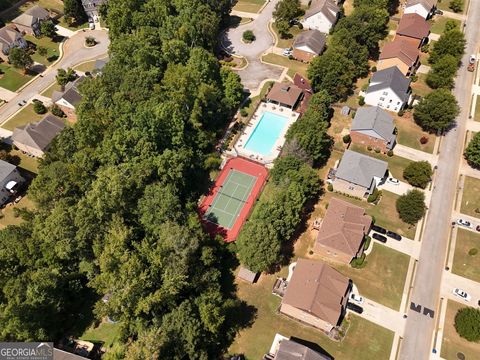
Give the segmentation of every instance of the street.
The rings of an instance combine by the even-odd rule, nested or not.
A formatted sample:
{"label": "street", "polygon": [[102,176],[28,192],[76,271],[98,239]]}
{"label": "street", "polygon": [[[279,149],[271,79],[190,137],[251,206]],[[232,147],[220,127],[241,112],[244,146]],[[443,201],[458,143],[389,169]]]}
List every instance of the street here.
{"label": "street", "polygon": [[[430,205],[425,224],[425,228],[422,240],[419,261],[411,295],[405,334],[400,350],[399,358],[406,360],[428,359],[433,351],[432,343],[438,311],[442,278],[445,262],[448,243],[448,237],[451,220],[451,213],[454,204],[458,174],[462,157],[463,145],[469,111],[470,99],[470,91],[474,75],[466,70],[466,66],[462,65],[458,71],[454,93],[460,106],[461,112],[457,119],[457,127],[445,135],[441,145],[437,171]],[[480,28],[477,23],[480,16],[480,0],[471,0],[466,23],[465,33],[467,44],[462,62],[467,65],[470,54],[475,53],[480,39]]]}

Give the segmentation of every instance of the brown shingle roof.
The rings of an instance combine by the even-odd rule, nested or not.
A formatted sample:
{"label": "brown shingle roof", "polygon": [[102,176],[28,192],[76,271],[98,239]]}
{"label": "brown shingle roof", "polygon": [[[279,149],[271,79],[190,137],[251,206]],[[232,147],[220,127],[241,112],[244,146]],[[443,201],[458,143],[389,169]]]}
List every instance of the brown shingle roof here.
{"label": "brown shingle roof", "polygon": [[410,14],[404,14],[400,20],[398,28],[396,32],[398,36],[399,35],[410,37],[418,39],[422,39],[428,36],[430,31],[430,25],[424,18],[417,14],[412,13]]}
{"label": "brown shingle roof", "polygon": [[295,307],[311,314],[333,325],[336,325],[342,313],[345,302],[345,297],[349,283],[349,279],[323,262],[304,259],[298,259],[291,279],[288,284],[286,292],[281,303]]}
{"label": "brown shingle roof", "polygon": [[416,61],[419,55],[419,50],[412,43],[401,38],[395,38],[395,40],[386,44],[383,48],[379,58],[380,60],[392,58],[397,58],[408,66],[412,66]]}
{"label": "brown shingle roof", "polygon": [[298,88],[295,84],[279,83],[275,83],[272,88],[269,92],[267,96],[267,100],[274,101],[292,107],[296,104],[302,93],[302,89]]}
{"label": "brown shingle roof", "polygon": [[368,231],[371,224],[372,218],[366,214],[364,209],[333,197],[330,202],[317,237],[317,243],[335,249],[339,252],[355,257],[359,249],[365,235]]}

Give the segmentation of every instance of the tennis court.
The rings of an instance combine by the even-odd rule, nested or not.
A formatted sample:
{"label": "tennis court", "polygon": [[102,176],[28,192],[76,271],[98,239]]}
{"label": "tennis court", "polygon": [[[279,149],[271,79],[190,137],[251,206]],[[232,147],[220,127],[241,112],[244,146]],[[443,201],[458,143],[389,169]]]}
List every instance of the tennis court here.
{"label": "tennis court", "polygon": [[226,229],[231,229],[235,223],[247,201],[257,180],[257,177],[238,171],[234,169],[230,169],[227,177],[223,183],[219,188],[213,201],[204,215],[204,219],[205,219]]}

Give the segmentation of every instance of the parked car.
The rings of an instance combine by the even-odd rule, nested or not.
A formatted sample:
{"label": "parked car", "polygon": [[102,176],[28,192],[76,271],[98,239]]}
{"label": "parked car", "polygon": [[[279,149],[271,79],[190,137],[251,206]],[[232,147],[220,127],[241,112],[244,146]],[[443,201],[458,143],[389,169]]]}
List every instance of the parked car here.
{"label": "parked car", "polygon": [[387,230],[382,227],[376,225],[372,225],[371,229],[376,232],[383,234],[386,234]]}
{"label": "parked car", "polygon": [[476,230],[477,231],[479,231],[480,233],[480,225],[477,225]]}
{"label": "parked car", "polygon": [[471,299],[471,297],[467,292],[463,290],[458,288],[454,288],[452,291],[452,293],[456,296],[461,298],[466,301],[470,301]]}
{"label": "parked car", "polygon": [[435,11],[436,16],[437,15],[443,15],[443,11],[438,9]]}
{"label": "parked car", "polygon": [[472,54],[471,56],[470,54],[469,62],[470,64],[474,64],[476,59],[476,56]]}
{"label": "parked car", "polygon": [[292,55],[292,50],[294,49],[290,48],[286,48],[283,50],[283,54],[284,56],[288,56]]}
{"label": "parked car", "polygon": [[372,235],[372,239],[373,238],[383,243],[386,243],[387,242],[387,238],[385,236],[375,233]]}
{"label": "parked car", "polygon": [[394,185],[399,185],[399,180],[395,178],[391,177],[387,178],[386,182]]}
{"label": "parked car", "polygon": [[352,292],[350,295],[349,300],[354,302],[360,305],[363,304],[364,300],[362,296],[359,295]]}
{"label": "parked car", "polygon": [[398,241],[402,240],[402,236],[400,236],[400,235],[396,233],[391,231],[387,231],[386,235],[389,237],[394,239]]}
{"label": "parked car", "polygon": [[468,221],[460,218],[461,219],[457,219],[456,223],[461,226],[468,227],[468,228],[472,228],[472,224]]}
{"label": "parked car", "polygon": [[363,308],[360,306],[350,302],[347,302],[347,308],[359,314],[362,314],[363,312]]}

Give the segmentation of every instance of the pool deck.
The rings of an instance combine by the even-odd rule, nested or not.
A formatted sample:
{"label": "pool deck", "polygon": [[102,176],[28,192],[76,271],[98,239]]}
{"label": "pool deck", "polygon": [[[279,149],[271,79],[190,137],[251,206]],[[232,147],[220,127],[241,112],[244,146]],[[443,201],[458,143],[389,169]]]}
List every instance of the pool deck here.
{"label": "pool deck", "polygon": [[[300,114],[287,108],[271,103],[262,102],[259,106],[236,143],[235,143],[234,148],[238,155],[266,165],[271,163],[278,157],[285,142],[285,136],[289,128],[298,118]],[[243,147],[247,142],[265,112],[273,113],[287,118],[287,123],[272,147],[272,153],[269,157],[262,154],[248,150]]]}

